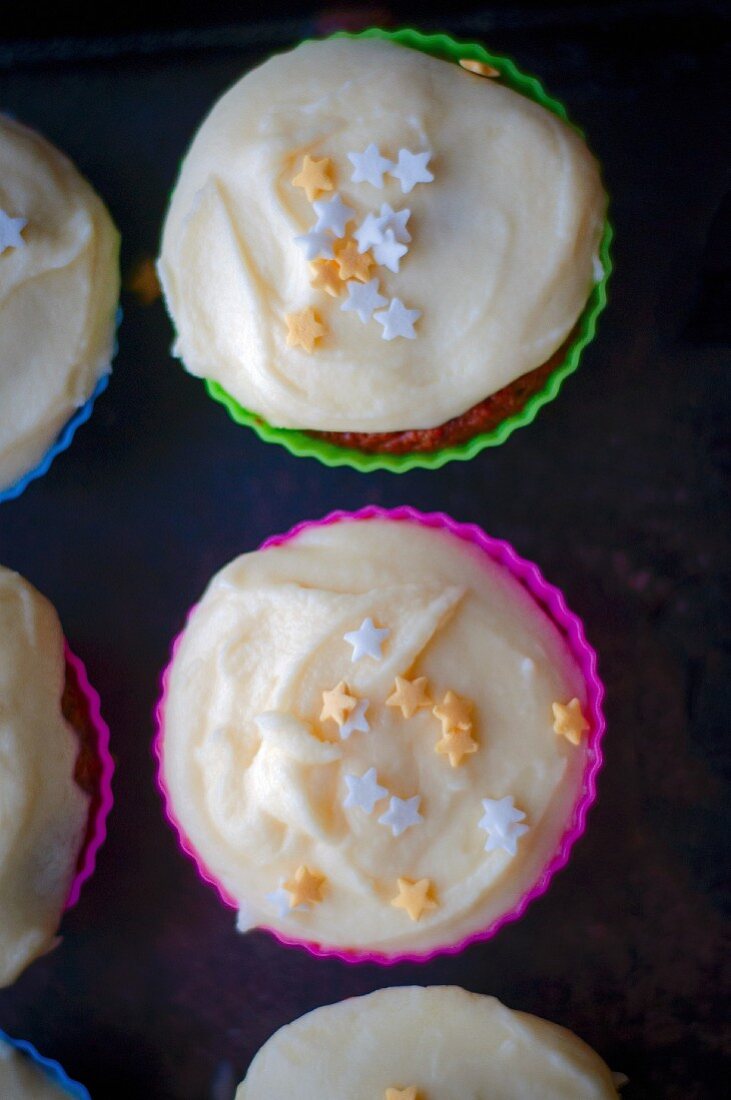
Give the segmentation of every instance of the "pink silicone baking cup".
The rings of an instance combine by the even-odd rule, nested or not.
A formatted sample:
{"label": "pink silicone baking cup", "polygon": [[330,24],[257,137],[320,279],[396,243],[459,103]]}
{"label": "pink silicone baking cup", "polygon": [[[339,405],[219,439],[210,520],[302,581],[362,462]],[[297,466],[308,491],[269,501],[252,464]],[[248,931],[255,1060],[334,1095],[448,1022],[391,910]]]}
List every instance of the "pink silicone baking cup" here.
{"label": "pink silicone baking cup", "polygon": [[91,797],[91,803],[86,835],[77,860],[76,870],[65,906],[66,912],[77,904],[83,884],[92,876],[95,869],[97,854],[105,839],[107,832],[106,823],[113,804],[111,783],[115,765],[109,749],[109,729],[101,714],[99,695],[90,683],[84,663],[65,644],[64,652],[67,674],[71,676],[80,698],[83,702],[85,723],[89,742],[88,748],[93,755],[95,766],[95,781]]}
{"label": "pink silicone baking cup", "polygon": [[[399,952],[392,954],[354,949],[344,949],[284,936],[279,930],[261,927],[283,945],[303,948],[315,957],[335,957],[346,963],[371,963],[387,966],[405,962],[424,963],[440,955],[458,954],[475,942],[491,939],[504,925],[521,917],[530,903],[546,891],[554,875],[567,863],[572,847],[585,831],[587,812],[596,799],[596,780],[603,763],[601,743],[605,728],[603,708],[604,688],[597,671],[597,655],[586,639],[582,622],[567,606],[562,592],[545,580],[538,566],[518,555],[509,543],[489,536],[477,525],[459,523],[444,513],[422,513],[407,505],[389,510],[372,505],[355,512],[335,511],[319,520],[301,522],[285,533],[268,538],[259,549],[273,548],[293,540],[303,531],[342,522],[361,522],[375,519],[411,523],[447,531],[455,537],[476,546],[497,563],[507,569],[548,616],[563,636],[580,668],[587,690],[586,716],[591,725],[586,744],[586,765],[581,792],[558,846],[533,883],[516,904],[485,927],[455,942],[437,946],[422,952]],[[205,865],[174,814],[164,778],[164,710],[171,667],[185,629],[173,641],[170,661],[161,676],[161,694],[155,712],[156,732],[153,745],[158,764],[157,779],[167,818],[176,831],[181,849],[192,859],[201,878],[216,888],[225,905],[236,909],[240,906]],[[188,613],[188,620],[195,609],[195,604]]]}

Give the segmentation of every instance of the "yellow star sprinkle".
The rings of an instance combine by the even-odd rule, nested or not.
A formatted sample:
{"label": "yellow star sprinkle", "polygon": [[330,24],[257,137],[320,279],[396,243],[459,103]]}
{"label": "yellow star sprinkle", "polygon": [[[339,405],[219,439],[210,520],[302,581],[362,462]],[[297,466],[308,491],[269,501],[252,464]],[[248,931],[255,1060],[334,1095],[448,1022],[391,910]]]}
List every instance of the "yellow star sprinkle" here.
{"label": "yellow star sprinkle", "polygon": [[286,315],[285,320],[288,328],[287,339],[287,345],[291,347],[301,346],[308,354],[313,351],[315,343],[327,330],[319,321],[313,307],[309,307],[296,313]]}
{"label": "yellow star sprinkle", "polygon": [[322,692],[323,706],[320,716],[320,721],[333,720],[338,726],[342,726],[347,716],[356,706],[357,698],[351,695],[348,686],[343,680],[333,690]]}
{"label": "yellow star sprinkle", "polygon": [[340,280],[356,279],[361,282],[366,283],[369,279],[369,273],[374,261],[368,252],[360,253],[354,241],[346,240],[335,245],[336,261],[339,267]]}
{"label": "yellow star sprinkle", "polygon": [[458,61],[462,68],[477,75],[490,78],[498,77],[500,73],[498,69],[484,62],[476,60],[463,58]]}
{"label": "yellow star sprinkle", "polygon": [[420,708],[427,708],[432,706],[432,700],[430,696],[428,678],[420,677],[412,681],[396,676],[394,684],[394,692],[386,699],[386,705],[392,707],[399,707],[405,719],[411,718]]}
{"label": "yellow star sprinkle", "polygon": [[435,745],[435,751],[439,754],[448,754],[450,763],[453,768],[461,764],[464,756],[469,755],[477,751],[478,745],[472,737],[471,730],[458,729],[445,732],[443,738]]}
{"label": "yellow star sprinkle", "polygon": [[415,882],[404,878],[398,878],[399,894],[390,902],[393,907],[404,909],[408,914],[412,921],[418,921],[424,911],[437,908],[437,903],[430,895],[432,888],[431,880],[425,878]]}
{"label": "yellow star sprinkle", "polygon": [[303,865],[298,867],[293,878],[283,884],[283,889],[290,894],[290,907],[294,909],[301,905],[312,905],[319,904],[323,899],[322,891],[327,877],[316,871],[312,871],[307,867]]}
{"label": "yellow star sprinkle", "polygon": [[384,1100],[418,1100],[417,1090],[416,1086],[410,1086],[404,1089],[390,1088],[386,1089]]}
{"label": "yellow star sprinkle", "polygon": [[581,740],[582,734],[590,728],[589,724],[583,716],[578,698],[574,698],[566,705],[553,702],[552,707],[554,719],[553,728],[556,734],[563,736],[574,745],[578,746]]}
{"label": "yellow star sprinkle", "polygon": [[314,289],[322,290],[333,297],[337,297],[341,294],[343,285],[339,273],[338,263],[331,260],[321,260],[310,264],[313,275],[310,284]]}
{"label": "yellow star sprinkle", "polygon": [[442,724],[443,733],[447,734],[457,729],[468,730],[472,728],[471,714],[473,707],[471,700],[460,697],[449,689],[441,702],[433,707],[433,715],[440,720]]}
{"label": "yellow star sprinkle", "polygon": [[334,186],[332,175],[332,161],[328,157],[317,160],[305,154],[300,171],[292,180],[293,186],[303,188],[309,202],[313,201],[321,191],[332,191]]}

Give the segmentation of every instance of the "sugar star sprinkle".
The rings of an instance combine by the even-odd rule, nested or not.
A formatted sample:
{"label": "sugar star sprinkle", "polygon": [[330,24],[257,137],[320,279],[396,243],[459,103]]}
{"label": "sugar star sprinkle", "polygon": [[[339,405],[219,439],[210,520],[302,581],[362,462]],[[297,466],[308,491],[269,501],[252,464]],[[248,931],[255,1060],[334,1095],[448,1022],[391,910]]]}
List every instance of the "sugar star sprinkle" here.
{"label": "sugar star sprinkle", "polygon": [[385,229],[382,242],[373,246],[373,255],[377,263],[386,267],[395,274],[399,272],[401,258],[408,252],[408,246],[397,241],[393,228]]}
{"label": "sugar star sprinkle", "polygon": [[350,659],[353,663],[367,656],[377,660],[382,660],[382,646],[390,634],[389,628],[377,628],[370,617],[364,619],[359,628],[344,635],[345,642],[354,648]]}
{"label": "sugar star sprinkle", "polygon": [[359,227],[353,234],[354,239],[357,241],[359,253],[363,253],[375,245],[382,243],[385,229],[384,219],[370,212]]}
{"label": "sugar star sprinkle", "polygon": [[22,217],[13,217],[7,214],[4,210],[0,209],[0,256],[6,249],[13,248],[26,248],[26,243],[22,236],[22,232],[28,223],[27,219]]}
{"label": "sugar star sprinkle", "polygon": [[356,279],[362,283],[368,282],[370,269],[373,265],[373,259],[368,252],[360,254],[354,241],[348,240],[337,247],[336,256],[341,280]]}
{"label": "sugar star sprinkle", "polygon": [[340,728],[346,720],[346,716],[354,710],[358,702],[357,698],[351,695],[347,685],[344,681],[340,681],[334,689],[322,693],[323,705],[320,716],[320,721],[333,720]]}
{"label": "sugar star sprinkle", "polygon": [[340,277],[338,263],[333,260],[320,260],[310,264],[313,275],[310,284],[314,289],[321,290],[333,297],[337,297],[341,294],[343,283]]}
{"label": "sugar star sprinkle", "polygon": [[382,156],[377,146],[372,142],[363,153],[348,153],[348,158],[354,167],[351,179],[354,183],[367,182],[380,189],[383,189],[383,175],[394,168],[394,163]]}
{"label": "sugar star sprinkle", "polygon": [[590,727],[583,715],[578,698],[573,698],[566,706],[556,702],[552,704],[552,708],[554,719],[553,728],[556,734],[563,736],[573,745],[578,746],[583,735]]}
{"label": "sugar star sprinkle", "polygon": [[329,157],[317,160],[305,154],[300,172],[292,181],[293,186],[304,189],[309,203],[313,201],[321,191],[332,191],[334,186],[332,178],[332,162]]}
{"label": "sugar star sprinkle", "polygon": [[356,311],[361,321],[366,322],[370,319],[374,311],[380,307],[387,304],[388,300],[379,293],[379,278],[374,278],[365,284],[354,281],[347,282],[348,298],[341,305],[341,311]]}
{"label": "sugar star sprinkle", "polygon": [[267,900],[276,911],[278,916],[282,919],[292,911],[301,911],[305,908],[302,904],[294,910],[290,902],[290,896],[282,884],[277,890],[265,896]]}
{"label": "sugar star sprinkle", "polygon": [[396,676],[393,693],[386,699],[386,705],[390,707],[399,707],[404,718],[410,719],[419,709],[432,707],[428,678],[420,677],[412,681]]}
{"label": "sugar star sprinkle", "polygon": [[307,260],[312,261],[319,259],[334,259],[334,239],[330,233],[315,227],[305,234],[294,237],[294,241],[304,253]]}
{"label": "sugar star sprinkle", "polygon": [[446,732],[442,738],[435,746],[435,751],[439,754],[447,754],[452,768],[458,767],[462,762],[464,757],[477,752],[478,744],[474,740],[470,731],[458,729],[453,731]]}
{"label": "sugar star sprinkle", "polygon": [[430,880],[425,878],[415,882],[405,878],[398,878],[398,885],[399,893],[391,902],[392,907],[404,909],[408,914],[412,921],[419,921],[424,911],[437,908],[437,903],[432,896],[432,885]]}
{"label": "sugar star sprinkle", "polygon": [[386,1089],[384,1096],[384,1100],[418,1100],[417,1089],[414,1085],[403,1089],[390,1087]]}
{"label": "sugar star sprinkle", "polygon": [[340,725],[340,736],[342,740],[348,739],[353,732],[370,732],[370,727],[369,723],[365,715],[370,703],[366,698],[358,702],[348,718]]}
{"label": "sugar star sprinkle", "polygon": [[395,796],[391,797],[388,811],[378,819],[379,823],[391,828],[393,837],[399,837],[406,829],[423,822],[424,818],[418,810],[421,799],[418,795],[408,799],[402,799]]}
{"label": "sugar star sprinkle", "polygon": [[318,218],[315,229],[319,231],[329,230],[337,238],[343,238],[349,221],[353,219],[355,211],[341,200],[340,194],[336,193],[332,198],[326,201],[315,201],[313,205]]}
{"label": "sugar star sprinkle", "polygon": [[411,210],[407,208],[395,212],[388,203],[383,203],[381,206],[379,222],[381,222],[383,230],[391,228],[398,242],[407,244],[412,240],[411,235],[406,226],[411,214]]}
{"label": "sugar star sprinkle", "polygon": [[328,331],[320,322],[313,308],[308,307],[303,310],[293,314],[285,315],[285,321],[288,327],[287,340],[287,345],[291,347],[302,347],[307,353],[312,353],[316,341]]}
{"label": "sugar star sprinkle", "polygon": [[448,733],[457,729],[470,730],[472,726],[472,717],[473,705],[471,701],[458,695],[449,689],[440,703],[434,706],[433,711],[434,716],[441,721],[443,733]]}
{"label": "sugar star sprinkle", "polygon": [[372,766],[363,776],[345,775],[345,782],[348,788],[348,794],[343,803],[344,808],[357,807],[367,814],[371,814],[377,802],[388,796],[388,790],[378,784],[376,768]]}
{"label": "sugar star sprinkle", "polygon": [[421,310],[408,310],[400,299],[393,298],[387,310],[383,310],[374,314],[375,320],[383,326],[382,339],[389,341],[399,337],[410,339],[415,339],[417,335],[413,327],[421,316]]}
{"label": "sugar star sprinkle", "polygon": [[397,165],[391,168],[390,174],[400,181],[403,194],[409,194],[417,183],[427,183],[434,180],[434,175],[428,170],[427,165],[432,155],[429,151],[414,153],[402,148],[399,152]]}
{"label": "sugar star sprinkle", "polygon": [[484,62],[472,59],[463,58],[458,61],[462,68],[470,72],[483,77],[494,78],[500,75],[499,70],[492,66]]}
{"label": "sugar star sprinkle", "polygon": [[323,888],[327,877],[317,871],[313,871],[303,864],[296,871],[293,878],[283,884],[283,888],[290,896],[290,908],[295,909],[301,906],[308,906],[319,904],[323,899]]}
{"label": "sugar star sprinkle", "polygon": [[525,819],[526,815],[515,807],[512,796],[507,796],[499,800],[487,799],[482,800],[484,814],[479,823],[479,828],[487,832],[488,836],[485,845],[485,851],[489,852],[496,849],[501,849],[515,856],[517,849],[517,840],[529,830],[528,826],[520,823]]}

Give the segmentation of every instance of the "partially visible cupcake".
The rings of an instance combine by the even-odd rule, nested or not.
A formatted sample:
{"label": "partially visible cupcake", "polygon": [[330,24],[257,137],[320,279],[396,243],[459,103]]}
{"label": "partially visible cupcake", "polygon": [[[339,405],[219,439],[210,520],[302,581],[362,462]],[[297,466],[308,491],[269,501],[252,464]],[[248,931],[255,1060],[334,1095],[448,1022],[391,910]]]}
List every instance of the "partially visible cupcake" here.
{"label": "partially visible cupcake", "polygon": [[66,647],[58,618],[51,604],[19,575],[0,566],[0,987],[11,984],[32,961],[55,946],[61,915],[77,898],[81,884],[92,872],[97,851],[105,835],[105,822],[111,803],[110,783],[112,764],[108,749],[108,732],[99,712],[98,697],[87,681],[83,665]]}
{"label": "partially visible cupcake", "polygon": [[441,515],[371,509],[302,526],[231,563],[212,580],[177,642],[159,710],[160,779],[170,815],[201,871],[239,911],[238,928],[265,926],[280,939],[352,961],[388,962],[459,949],[520,915],[565,861],[593,799],[603,723],[594,654],[558,592],[505,544]]}
{"label": "partially visible cupcake", "polygon": [[258,1052],[236,1094],[236,1100],[268,1100],[296,1095],[299,1100],[482,1100],[617,1100],[615,1077],[601,1058],[572,1032],[534,1016],[510,1010],[494,998],[470,993],[458,987],[416,987],[390,988],[314,1010],[274,1034]]}
{"label": "partially visible cupcake", "polygon": [[103,388],[113,355],[117,304],[119,295],[118,234],[102,201],[69,160],[38,133],[0,114],[0,386],[0,501],[18,495],[30,478],[44,472],[54,455],[69,443],[75,427],[89,414],[91,399]]}
{"label": "partially visible cupcake", "polygon": [[248,73],[218,102],[202,125],[183,163],[165,224],[159,272],[177,335],[177,354],[238,419],[296,452],[366,467],[402,468],[409,457],[426,466],[460,455],[475,440],[494,442],[553,395],[592,334],[608,268],[605,194],[596,162],[558,104],[504,58],[493,67],[474,60],[486,51],[439,36],[375,31],[303,44]]}
{"label": "partially visible cupcake", "polygon": [[12,1039],[0,1030],[0,1096],[6,1100],[90,1100],[89,1093],[83,1085],[70,1079],[58,1062],[42,1057],[31,1043]]}

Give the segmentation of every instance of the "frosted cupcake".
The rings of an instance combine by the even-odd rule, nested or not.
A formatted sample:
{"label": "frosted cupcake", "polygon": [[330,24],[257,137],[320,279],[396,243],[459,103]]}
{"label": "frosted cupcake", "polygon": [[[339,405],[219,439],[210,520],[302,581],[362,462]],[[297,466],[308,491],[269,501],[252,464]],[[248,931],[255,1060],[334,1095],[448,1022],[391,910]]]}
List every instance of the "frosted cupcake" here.
{"label": "frosted cupcake", "polygon": [[105,835],[104,823],[111,803],[109,785],[112,766],[107,744],[108,732],[99,714],[98,697],[89,685],[82,665],[66,648],[57,615],[49,602],[17,574],[0,567],[0,834],[0,988],[13,982],[28,964],[54,947],[62,912],[77,899],[81,883],[92,873],[96,852]]}
{"label": "frosted cupcake", "polygon": [[442,517],[369,509],[354,516],[335,515],[235,560],[212,580],[176,645],[159,714],[160,780],[184,846],[239,913],[239,929],[266,926],[281,939],[345,958],[384,961],[457,949],[517,916],[567,857],[594,793],[602,721],[593,654],[557,592],[505,545]]}
{"label": "frosted cupcake", "polygon": [[88,1091],[80,1084],[71,1080],[57,1062],[42,1057],[30,1043],[11,1039],[0,1030],[0,1094],[4,1100],[73,1100],[90,1100]]}
{"label": "frosted cupcake", "polygon": [[102,387],[111,367],[119,286],[118,257],[119,238],[104,204],[67,158],[39,134],[6,117],[0,116],[0,421],[0,501],[18,494],[30,478],[44,472],[54,455],[70,441],[74,428],[91,412],[90,400]]}
{"label": "frosted cupcake", "polygon": [[612,1073],[596,1053],[570,1031],[534,1016],[509,1010],[494,998],[469,993],[457,987],[407,987],[387,989],[315,1010],[276,1032],[258,1052],[236,1094],[236,1100],[260,1100],[295,1095],[302,1100],[328,1100],[347,1096],[348,1100],[508,1100],[616,1100],[618,1094]]}
{"label": "frosted cupcake", "polygon": [[[488,80],[456,61],[481,50],[410,32],[305,43],[244,76],[219,102],[202,125],[183,163],[164,229],[159,270],[170,312],[177,329],[176,352],[190,372],[203,378],[238,418],[297,451],[339,461],[333,450],[393,456],[443,453],[497,429],[540,393],[570,353],[586,305],[605,269],[599,253],[607,206],[596,161],[537,83],[521,77],[509,61]],[[300,433],[270,435],[277,428]]]}

